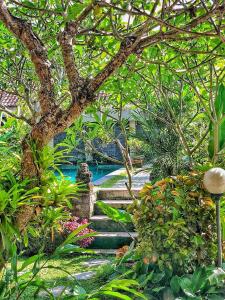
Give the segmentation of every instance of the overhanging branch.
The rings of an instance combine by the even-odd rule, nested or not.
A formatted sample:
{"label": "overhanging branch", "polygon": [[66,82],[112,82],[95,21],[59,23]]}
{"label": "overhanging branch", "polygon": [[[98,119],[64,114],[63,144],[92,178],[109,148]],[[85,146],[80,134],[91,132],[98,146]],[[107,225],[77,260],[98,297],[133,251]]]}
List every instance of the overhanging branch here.
{"label": "overhanging branch", "polygon": [[51,110],[56,108],[54,90],[54,84],[50,68],[50,63],[47,56],[46,50],[43,44],[37,35],[33,32],[30,24],[19,18],[13,16],[9,11],[4,1],[0,0],[0,19],[9,30],[22,42],[29,52],[41,85],[39,92],[39,97],[42,114],[48,113]]}

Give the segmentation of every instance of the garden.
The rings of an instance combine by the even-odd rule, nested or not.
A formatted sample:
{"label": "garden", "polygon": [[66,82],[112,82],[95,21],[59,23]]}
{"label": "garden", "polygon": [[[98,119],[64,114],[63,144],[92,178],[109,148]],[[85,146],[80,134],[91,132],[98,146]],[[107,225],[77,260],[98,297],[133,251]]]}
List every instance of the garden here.
{"label": "garden", "polygon": [[225,8],[224,1],[182,0],[124,0],[0,0],[0,300],[50,299],[99,300],[123,299],[128,300],[225,300]]}

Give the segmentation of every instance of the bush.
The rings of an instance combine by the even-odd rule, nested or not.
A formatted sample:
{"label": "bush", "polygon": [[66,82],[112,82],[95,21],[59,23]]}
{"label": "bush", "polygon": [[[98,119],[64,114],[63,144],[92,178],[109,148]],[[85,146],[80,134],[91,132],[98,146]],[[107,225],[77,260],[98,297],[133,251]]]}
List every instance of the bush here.
{"label": "bush", "polygon": [[214,204],[208,193],[204,189],[202,183],[203,174],[198,172],[193,172],[186,176],[181,176],[166,178],[157,182],[153,185],[149,184],[145,185],[140,194],[141,200],[136,201],[131,207],[134,215],[134,221],[139,237],[138,249],[143,253],[150,262],[155,263],[161,268],[166,267],[173,270],[177,273],[192,271],[197,266],[214,263],[216,256],[216,236],[215,213]]}
{"label": "bush", "polygon": [[[63,243],[70,233],[77,229],[79,227],[83,225],[88,224],[88,219],[80,219],[77,217],[72,217],[68,220],[59,222],[57,227],[53,228],[36,228],[35,233],[37,234],[33,235],[29,234],[28,239],[28,244],[26,248],[22,243],[18,243],[19,249],[21,251],[23,251],[23,255],[28,256],[34,255],[43,250],[46,254],[51,255],[59,245]],[[77,236],[82,238],[76,242],[80,247],[85,248],[89,246],[93,242],[94,238],[91,234],[95,233],[95,231],[87,227],[80,231]],[[83,237],[87,235],[87,237]]]}

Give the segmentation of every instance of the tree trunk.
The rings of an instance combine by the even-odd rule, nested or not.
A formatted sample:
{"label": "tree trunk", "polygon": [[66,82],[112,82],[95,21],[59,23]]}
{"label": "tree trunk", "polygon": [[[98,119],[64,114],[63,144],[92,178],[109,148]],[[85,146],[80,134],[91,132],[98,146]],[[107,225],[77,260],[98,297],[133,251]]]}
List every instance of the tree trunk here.
{"label": "tree trunk", "polygon": [[21,176],[23,179],[28,178],[32,180],[34,180],[38,179],[40,174],[39,173],[38,167],[35,162],[33,150],[32,152],[32,144],[31,146],[32,141],[31,141],[29,136],[26,136],[22,143],[22,149],[23,155],[22,153],[21,170]]}

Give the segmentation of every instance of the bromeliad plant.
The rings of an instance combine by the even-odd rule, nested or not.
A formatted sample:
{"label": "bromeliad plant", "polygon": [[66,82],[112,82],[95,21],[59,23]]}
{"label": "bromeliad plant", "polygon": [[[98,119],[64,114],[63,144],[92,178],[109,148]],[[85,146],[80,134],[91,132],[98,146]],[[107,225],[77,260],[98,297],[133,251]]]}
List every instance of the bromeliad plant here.
{"label": "bromeliad plant", "polygon": [[70,216],[67,208],[71,208],[70,200],[75,199],[78,194],[79,186],[70,182],[63,177],[59,179],[54,173],[56,167],[60,160],[64,160],[63,152],[56,153],[55,149],[51,150],[44,148],[42,153],[35,152],[33,156],[38,157],[37,163],[37,167],[40,171],[40,176],[39,181],[33,180],[22,179],[20,175],[19,169],[5,170],[1,164],[0,187],[0,253],[1,269],[11,255],[9,250],[11,243],[15,244],[22,241],[27,248],[29,240],[29,235],[36,236],[41,232],[53,232],[60,220],[65,219]]}
{"label": "bromeliad plant", "polygon": [[2,177],[0,183],[0,269],[3,267],[5,262],[10,254],[10,250],[11,244],[21,237],[20,233],[20,229],[22,225],[21,222],[22,221],[23,225],[27,223],[26,216],[21,220],[18,211],[24,207],[29,207],[31,210],[36,203],[36,196],[40,188],[37,187],[30,189],[27,188],[30,181],[26,180],[18,181],[13,174],[9,171],[8,171],[1,175]]}
{"label": "bromeliad plant", "polygon": [[138,249],[151,261],[155,263],[162,269],[166,267],[178,274],[192,270],[201,265],[214,264],[216,256],[216,241],[215,210],[214,205],[209,193],[205,191],[202,185],[202,181],[203,173],[195,171],[185,176],[181,175],[176,177],[166,178],[153,184],[146,184],[140,193],[141,199],[136,201],[131,208],[134,215],[134,221],[138,234],[139,240]]}

